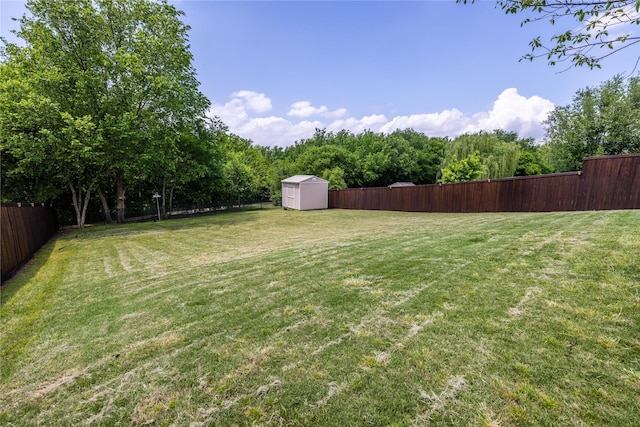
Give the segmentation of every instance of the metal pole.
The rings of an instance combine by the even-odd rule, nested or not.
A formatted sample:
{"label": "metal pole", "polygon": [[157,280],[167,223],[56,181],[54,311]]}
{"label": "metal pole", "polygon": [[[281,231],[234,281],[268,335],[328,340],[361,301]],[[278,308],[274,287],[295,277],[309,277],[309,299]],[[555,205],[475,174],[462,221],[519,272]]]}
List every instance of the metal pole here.
{"label": "metal pole", "polygon": [[160,221],[161,217],[160,219],[159,201],[159,198],[162,196],[156,192],[153,196],[154,199],[155,197],[157,204],[157,211],[158,221]]}

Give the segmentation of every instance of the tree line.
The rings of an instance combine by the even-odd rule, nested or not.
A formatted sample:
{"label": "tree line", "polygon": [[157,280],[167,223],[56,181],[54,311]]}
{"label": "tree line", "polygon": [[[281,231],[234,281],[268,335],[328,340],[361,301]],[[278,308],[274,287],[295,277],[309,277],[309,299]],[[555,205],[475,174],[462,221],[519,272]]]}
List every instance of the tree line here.
{"label": "tree line", "polygon": [[165,1],[131,0],[28,0],[26,5],[31,15],[23,17],[17,35],[22,44],[3,42],[0,52],[0,133],[2,201],[53,202],[60,211],[71,211],[79,228],[85,224],[87,211],[101,209],[107,222],[124,222],[126,206],[150,206],[154,192],[160,193],[163,213],[170,212],[174,206],[201,205],[217,201],[280,200],[281,180],[294,174],[313,174],[329,180],[330,188],[384,186],[400,180],[423,184],[539,174],[580,169],[584,156],[640,152],[640,78],[617,76],[599,86],[578,91],[570,105],[555,108],[545,123],[547,131],[546,144],[539,145],[514,133],[501,130],[462,135],[452,139],[428,136],[408,128],[385,133],[316,130],[313,136],[286,147],[262,147],[231,133],[219,119],[206,117],[210,101],[199,91],[188,43],[188,27],[180,20],[182,13]]}

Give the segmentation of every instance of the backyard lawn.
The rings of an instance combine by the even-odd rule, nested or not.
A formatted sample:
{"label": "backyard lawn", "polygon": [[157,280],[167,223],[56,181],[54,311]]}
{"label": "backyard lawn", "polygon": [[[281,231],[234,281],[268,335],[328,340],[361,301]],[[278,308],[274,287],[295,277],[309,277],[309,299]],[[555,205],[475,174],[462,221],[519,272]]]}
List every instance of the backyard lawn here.
{"label": "backyard lawn", "polygon": [[122,226],[99,226],[59,233],[2,291],[0,314],[0,425],[137,425],[396,426],[431,425],[513,426],[623,426],[640,425],[640,210],[557,213],[444,214],[333,210],[303,212],[270,209]]}

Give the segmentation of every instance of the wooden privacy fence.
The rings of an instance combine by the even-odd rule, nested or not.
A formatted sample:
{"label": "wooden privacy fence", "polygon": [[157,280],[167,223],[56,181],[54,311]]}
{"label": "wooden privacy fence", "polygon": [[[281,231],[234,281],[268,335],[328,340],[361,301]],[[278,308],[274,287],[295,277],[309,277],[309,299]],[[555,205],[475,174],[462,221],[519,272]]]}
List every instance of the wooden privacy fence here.
{"label": "wooden privacy fence", "polygon": [[0,205],[0,229],[1,251],[1,272],[0,281],[4,281],[10,277],[27,261],[32,257],[35,252],[57,232],[57,223],[53,208],[40,205],[22,204]]}
{"label": "wooden privacy fence", "polygon": [[423,212],[469,213],[474,212],[533,212],[628,209],[640,209],[640,154],[592,157],[584,159],[582,171],[557,174],[519,177],[459,183],[424,185],[409,187],[384,187],[335,190],[329,191],[329,208]]}

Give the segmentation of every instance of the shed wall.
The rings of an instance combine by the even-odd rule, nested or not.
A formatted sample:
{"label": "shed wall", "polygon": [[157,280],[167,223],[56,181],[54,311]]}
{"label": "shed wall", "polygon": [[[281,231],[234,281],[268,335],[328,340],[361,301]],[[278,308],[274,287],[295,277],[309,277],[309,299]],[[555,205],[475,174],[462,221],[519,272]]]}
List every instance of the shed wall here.
{"label": "shed wall", "polygon": [[304,182],[300,184],[299,195],[299,209],[303,210],[328,209],[328,184],[325,182]]}

